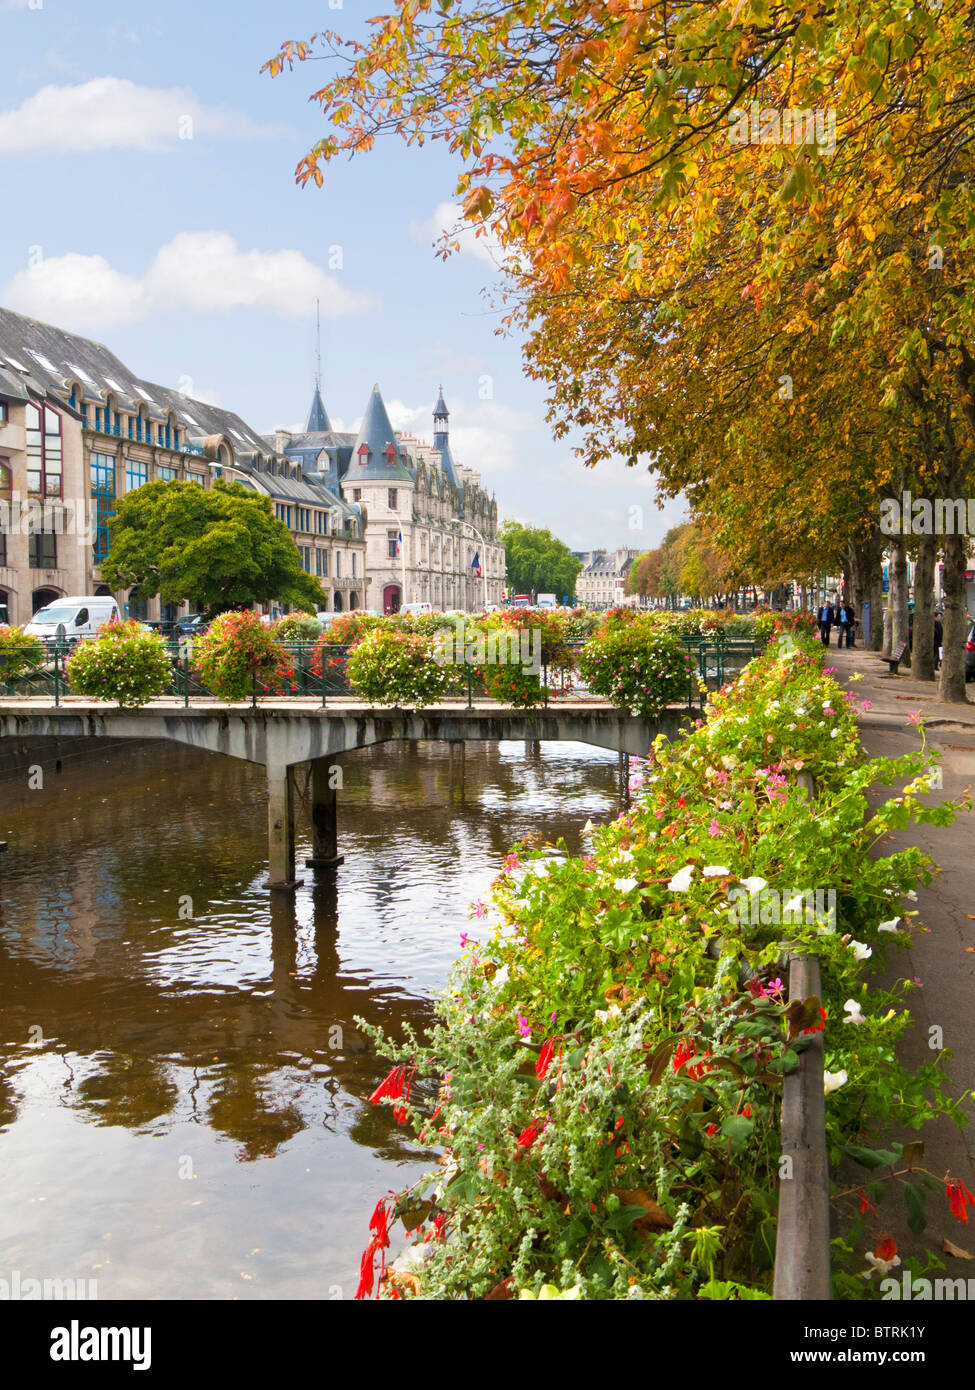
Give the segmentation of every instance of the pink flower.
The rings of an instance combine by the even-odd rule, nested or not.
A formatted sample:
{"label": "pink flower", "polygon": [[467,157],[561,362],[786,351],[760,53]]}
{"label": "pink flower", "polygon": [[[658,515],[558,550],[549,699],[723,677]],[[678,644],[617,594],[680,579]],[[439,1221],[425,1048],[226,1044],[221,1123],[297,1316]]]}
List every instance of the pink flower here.
{"label": "pink flower", "polygon": [[908,712],[909,723],[918,724],[921,718],[922,712],[918,710]]}
{"label": "pink flower", "polygon": [[777,978],[767,985],[763,987],[761,992],[763,997],[768,997],[773,998],[782,996],[785,986],[780,978]]}
{"label": "pink flower", "polygon": [[716,818],[712,817],[709,826],[709,836],[716,837],[721,834],[721,828]]}
{"label": "pink flower", "polygon": [[527,1019],[519,1013],[517,1015],[517,1024],[519,1035],[524,1039],[531,1037],[531,1029]]}
{"label": "pink flower", "polygon": [[869,710],[873,707],[872,702],[868,700],[861,701],[861,710],[865,712]]}
{"label": "pink flower", "polygon": [[480,919],[486,917],[487,913],[487,909],[481,900],[478,900],[475,906],[475,916]]}

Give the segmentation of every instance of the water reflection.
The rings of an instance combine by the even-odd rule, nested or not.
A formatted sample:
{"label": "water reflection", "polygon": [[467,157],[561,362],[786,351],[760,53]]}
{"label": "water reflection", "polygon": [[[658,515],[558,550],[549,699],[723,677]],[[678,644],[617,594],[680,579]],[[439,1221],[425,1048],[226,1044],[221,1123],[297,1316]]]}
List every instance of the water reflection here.
{"label": "water reflection", "polygon": [[[541,757],[526,757],[524,745],[389,745],[343,758],[339,837],[346,864],[336,873],[308,877],[294,898],[266,892],[265,811],[261,768],[160,745],[115,750],[88,766],[65,758],[61,772],[47,766],[43,793],[3,784],[0,835],[11,843],[0,870],[0,1209],[11,1261],[25,1272],[100,1277],[102,1297],[317,1296],[335,1281],[350,1297],[365,1221],[376,1199],[424,1159],[384,1110],[365,1103],[385,1068],[354,1020],[357,1014],[397,1035],[405,1022],[422,1031],[454,955],[470,902],[486,890],[511,842],[529,832],[576,847],[583,821],[616,808],[616,756],[579,745],[544,744]],[[299,821],[300,863],[309,849],[306,817]],[[179,1269],[192,1254],[192,1285]]]}

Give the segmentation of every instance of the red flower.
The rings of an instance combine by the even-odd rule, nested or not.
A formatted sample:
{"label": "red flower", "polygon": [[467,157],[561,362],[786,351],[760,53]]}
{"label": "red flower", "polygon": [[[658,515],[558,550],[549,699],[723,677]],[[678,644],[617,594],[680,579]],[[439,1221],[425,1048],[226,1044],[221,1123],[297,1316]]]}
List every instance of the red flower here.
{"label": "red flower", "polygon": [[401,1064],[393,1069],[369,1097],[370,1103],[377,1104],[383,1097],[395,1100],[403,1099],[405,1105],[393,1108],[393,1114],[398,1123],[405,1123],[407,1116],[407,1109],[415,1068]]}
{"label": "red flower", "polygon": [[975,1198],[961,1179],[950,1181],[946,1176],[946,1195],[949,1201],[952,1214],[959,1220],[968,1224],[967,1205],[975,1205]]}
{"label": "red flower", "polygon": [[876,1258],[886,1261],[891,1261],[897,1256],[897,1245],[893,1236],[889,1233],[884,1233],[880,1238],[875,1251]]}
{"label": "red flower", "polygon": [[373,1291],[375,1272],[374,1267],[376,1254],[380,1253],[381,1263],[380,1278],[385,1273],[385,1257],[382,1252],[389,1247],[388,1218],[386,1207],[387,1198],[378,1202],[369,1224],[369,1229],[373,1234],[369,1245],[362,1255],[360,1266],[360,1281],[353,1299],[359,1300],[368,1297]]}
{"label": "red flower", "polygon": [[537,1138],[542,1129],[543,1123],[542,1118],[536,1118],[523,1130],[516,1140],[518,1147],[523,1148],[529,1148]]}
{"label": "red flower", "polygon": [[803,1033],[812,1033],[824,1030],[827,1016],[824,1008],[820,1007],[819,1012],[820,1018],[820,1022],[817,1024],[802,1030]]}
{"label": "red flower", "polygon": [[860,1214],[864,1214],[868,1211],[872,1212],[875,1216],[878,1214],[876,1208],[870,1200],[866,1191],[861,1189],[859,1209]]}
{"label": "red flower", "polygon": [[[557,1036],[545,1041],[541,1049],[535,1068],[538,1079],[544,1079],[550,1068],[553,1059],[555,1044],[561,1040]],[[562,1050],[560,1045],[558,1055],[561,1062]]]}

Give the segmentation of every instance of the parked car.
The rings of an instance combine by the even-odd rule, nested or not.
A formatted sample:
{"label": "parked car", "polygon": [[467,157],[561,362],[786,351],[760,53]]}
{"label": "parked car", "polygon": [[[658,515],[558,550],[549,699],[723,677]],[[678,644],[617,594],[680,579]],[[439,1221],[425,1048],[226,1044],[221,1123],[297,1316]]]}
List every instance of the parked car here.
{"label": "parked car", "polygon": [[975,680],[975,623],[972,623],[969,629],[966,642],[966,662],[965,673],[966,683]]}
{"label": "parked car", "polygon": [[400,611],[404,614],[414,614],[429,613],[433,611],[432,603],[423,601],[425,602],[415,602],[403,605]]}
{"label": "parked car", "polygon": [[188,636],[201,635],[209,625],[209,621],[204,614],[191,614],[175,620],[172,626],[172,630],[177,635]]}
{"label": "parked car", "polygon": [[92,636],[106,623],[119,620],[119,610],[115,599],[109,596],[67,596],[39,609],[25,627],[27,633],[39,638],[47,644],[64,643],[73,646],[85,638]]}

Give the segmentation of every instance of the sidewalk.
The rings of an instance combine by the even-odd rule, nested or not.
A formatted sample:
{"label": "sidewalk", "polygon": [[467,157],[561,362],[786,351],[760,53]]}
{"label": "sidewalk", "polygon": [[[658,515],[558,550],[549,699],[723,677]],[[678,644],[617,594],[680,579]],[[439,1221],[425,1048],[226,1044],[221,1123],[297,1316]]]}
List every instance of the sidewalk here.
{"label": "sidewalk", "polygon": [[[963,1099],[962,1108],[975,1121],[975,1110],[970,1093],[975,1081],[975,813],[962,813],[951,827],[914,826],[887,839],[884,852],[915,844],[928,851],[940,867],[929,888],[919,888],[914,938],[909,949],[897,953],[879,983],[917,977],[924,987],[911,993],[907,1002],[913,1021],[900,1046],[902,1061],[913,1069],[934,1061],[939,1053],[929,1047],[930,1029],[941,1027],[944,1047],[952,1053],[942,1064],[951,1081],[951,1094]],[[975,786],[975,705],[959,706],[940,702],[934,683],[917,681],[902,673],[893,678],[875,652],[831,648],[826,664],[836,668],[838,682],[873,707],[861,716],[861,738],[869,755],[895,757],[920,746],[920,732],[907,720],[909,711],[922,711],[927,744],[942,756],[943,789],[931,793],[932,801],[956,798]],[[928,1228],[919,1238],[909,1231],[902,1197],[893,1192],[879,1208],[880,1226],[893,1232],[902,1258],[931,1248],[944,1261],[949,1277],[968,1277],[975,1265],[942,1252],[944,1237],[975,1256],[975,1227],[962,1224],[951,1215],[946,1198],[931,1192],[928,1199]],[[948,1119],[924,1126],[925,1167],[940,1178],[948,1171],[975,1192],[975,1123],[961,1131]],[[852,1183],[875,1176],[855,1165],[843,1166]],[[896,793],[897,786],[875,788],[870,797],[873,805]],[[919,1136],[909,1129],[889,1136],[906,1143]],[[851,684],[847,676],[859,671],[865,679]]]}

